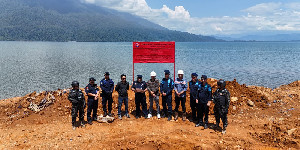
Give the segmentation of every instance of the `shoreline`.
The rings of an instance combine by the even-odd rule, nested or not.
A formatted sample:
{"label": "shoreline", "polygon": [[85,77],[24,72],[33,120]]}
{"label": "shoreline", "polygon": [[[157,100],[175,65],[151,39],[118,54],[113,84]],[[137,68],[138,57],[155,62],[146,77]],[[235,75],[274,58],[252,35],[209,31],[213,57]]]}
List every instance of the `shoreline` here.
{"label": "shoreline", "polygon": [[[7,98],[1,99],[0,100],[1,101],[7,100],[15,98],[20,98],[25,96],[31,93],[39,93],[55,91],[64,90],[71,89],[71,87],[67,88],[66,88],[54,90],[45,91],[47,90],[41,90],[40,92],[34,91],[28,93],[24,95],[16,96]],[[258,87],[270,89],[274,90],[280,88],[280,87],[288,85],[295,82],[300,81],[298,80],[285,84],[279,85],[278,87],[272,88],[265,86],[250,85],[244,84],[240,84],[247,87]],[[226,81],[229,82],[237,82],[235,78],[231,81]],[[209,79],[214,81],[218,79],[213,78],[209,78]],[[81,89],[84,89],[84,87],[81,87]],[[131,84],[130,85],[131,87]]]}
{"label": "shoreline", "polygon": [[[300,133],[299,126],[300,122],[299,118],[300,114],[300,80],[281,86],[279,88],[271,89],[262,87],[241,85],[235,81],[227,81],[226,87],[231,94],[231,101],[229,109],[228,120],[229,124],[225,135],[222,135],[221,131],[214,129],[215,119],[213,113],[213,103],[210,107],[209,120],[209,128],[195,127],[195,123],[189,121],[191,115],[191,111],[189,103],[189,91],[187,91],[186,108],[188,121],[182,121],[181,116],[182,116],[181,107],[179,109],[179,119],[175,122],[173,117],[170,122],[165,118],[157,119],[154,111],[152,119],[134,118],[135,112],[134,93],[129,90],[129,114],[131,118],[124,117],[121,121],[117,116],[117,101],[118,95],[115,91],[113,94],[113,108],[112,113],[115,120],[111,123],[100,123],[94,122],[93,125],[88,125],[84,128],[78,128],[73,132],[71,125],[71,105],[67,98],[69,94],[67,90],[61,90],[38,93],[34,92],[21,97],[7,99],[6,101],[0,101],[0,139],[0,149],[43,149],[62,148],[73,149],[78,148],[82,149],[86,148],[107,149],[218,149],[300,149]],[[213,91],[216,89],[216,79],[208,79],[208,83],[212,85]],[[100,97],[97,111],[99,115],[103,114],[101,101]],[[147,98],[147,108],[149,108],[148,94],[146,94]],[[173,109],[175,108],[174,95],[173,93]],[[122,113],[124,116],[124,104],[122,107]],[[84,120],[86,121],[86,109]]]}

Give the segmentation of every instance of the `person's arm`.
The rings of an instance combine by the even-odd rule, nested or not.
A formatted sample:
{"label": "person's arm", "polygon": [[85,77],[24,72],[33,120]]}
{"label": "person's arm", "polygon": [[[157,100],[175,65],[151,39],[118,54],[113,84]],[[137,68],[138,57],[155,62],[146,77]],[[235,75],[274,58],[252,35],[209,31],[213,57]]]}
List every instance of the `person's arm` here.
{"label": "person's arm", "polygon": [[212,91],[211,86],[208,86],[208,95],[209,93],[208,97],[208,101],[207,106],[211,106],[210,105],[212,101]]}
{"label": "person's arm", "polygon": [[161,81],[160,87],[160,91],[162,95],[163,93],[163,89],[162,91],[163,87],[163,81]]}
{"label": "person's arm", "polygon": [[185,79],[183,82],[183,91],[180,92],[180,94],[182,94],[187,91],[187,86],[188,88],[187,83],[187,81]]}
{"label": "person's arm", "polygon": [[75,102],[74,96],[71,92],[71,90],[68,96],[68,100],[72,103],[74,100]]}
{"label": "person's arm", "polygon": [[228,114],[228,111],[230,103],[230,95],[229,91],[227,91],[226,98],[226,107],[225,107]]}
{"label": "person's arm", "polygon": [[127,85],[126,89],[129,90],[129,83],[127,81]]}
{"label": "person's arm", "polygon": [[111,79],[112,84],[110,88],[110,91],[108,92],[113,93],[114,87],[114,83]]}
{"label": "person's arm", "polygon": [[106,92],[104,86],[103,80],[101,80],[100,83],[100,87],[102,91],[102,93],[105,93]]}
{"label": "person's arm", "polygon": [[136,94],[136,90],[135,83],[134,81],[131,87],[131,90],[135,92]]}
{"label": "person's arm", "polygon": [[147,90],[147,83],[145,81],[143,93],[145,93]]}
{"label": "person's arm", "polygon": [[[150,88],[149,87],[148,85],[147,88],[147,89],[150,94],[152,92]],[[146,82],[148,83],[147,84],[149,85],[150,84],[150,80]]]}
{"label": "person's arm", "polygon": [[175,91],[177,95],[181,95],[178,93],[177,85],[178,87],[178,83],[175,79],[174,87],[174,91]]}
{"label": "person's arm", "polygon": [[118,93],[119,90],[120,82],[118,82],[115,88],[115,92],[116,90]]}

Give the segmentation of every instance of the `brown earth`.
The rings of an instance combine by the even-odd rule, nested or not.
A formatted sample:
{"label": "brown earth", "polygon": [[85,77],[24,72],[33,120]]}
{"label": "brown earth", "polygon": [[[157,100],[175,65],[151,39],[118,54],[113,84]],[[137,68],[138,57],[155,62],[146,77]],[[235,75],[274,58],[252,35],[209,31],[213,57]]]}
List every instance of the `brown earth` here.
{"label": "brown earth", "polygon": [[[215,130],[211,127],[215,122],[212,111],[213,106],[210,107],[209,128],[204,130],[203,127],[196,128],[194,122],[178,120],[168,122],[165,117],[159,120],[155,116],[150,119],[134,119],[135,110],[134,94],[131,90],[129,93],[129,109],[131,114],[131,118],[117,119],[112,123],[95,123],[92,125],[88,125],[84,128],[80,127],[73,131],[71,125],[71,119],[70,112],[71,105],[67,99],[68,90],[61,90],[38,93],[32,93],[25,96],[7,99],[0,101],[0,149],[110,149],[290,149],[300,149],[300,139],[299,130],[300,120],[299,116],[300,88],[300,81],[296,81],[290,84],[281,86],[275,89],[271,89],[263,87],[240,85],[235,80],[227,82],[226,88],[230,91],[231,95],[230,114],[228,115],[229,123],[225,136],[219,130]],[[117,110],[117,93],[114,91],[113,96],[114,101],[113,106],[113,112],[116,118]],[[41,110],[37,110],[35,104],[40,104],[43,99],[45,108]],[[216,89],[216,79],[209,79],[209,83]],[[189,91],[187,97],[187,112],[190,113],[189,100]],[[102,114],[102,107],[99,100],[98,114]],[[173,101],[173,110],[175,104]],[[35,109],[37,112],[31,111]]]}

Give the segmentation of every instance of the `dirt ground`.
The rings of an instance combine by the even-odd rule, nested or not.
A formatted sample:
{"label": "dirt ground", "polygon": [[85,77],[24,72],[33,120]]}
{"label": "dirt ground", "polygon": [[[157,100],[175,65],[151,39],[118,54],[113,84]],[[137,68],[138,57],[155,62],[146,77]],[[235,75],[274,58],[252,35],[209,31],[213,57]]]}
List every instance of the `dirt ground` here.
{"label": "dirt ground", "polygon": [[[71,104],[67,99],[68,89],[38,93],[34,92],[22,97],[18,97],[2,100],[0,102],[0,149],[269,149],[300,149],[300,130],[299,132],[300,120],[299,106],[300,98],[300,81],[296,81],[290,84],[281,86],[275,89],[271,89],[263,87],[241,85],[234,80],[227,82],[226,88],[231,92],[231,100],[230,109],[228,117],[229,123],[226,134],[223,135],[219,130],[214,130],[212,126],[215,122],[212,110],[214,105],[210,106],[209,128],[204,130],[204,127],[195,127],[195,123],[188,121],[182,121],[182,119],[169,121],[165,118],[157,119],[155,115],[152,119],[135,119],[134,115],[135,113],[134,94],[131,90],[129,93],[129,109],[131,118],[117,119],[117,93],[113,92],[113,110],[116,120],[111,123],[98,123],[96,122],[92,125],[88,125],[84,128],[79,127],[74,131],[71,126]],[[216,89],[216,79],[208,79],[214,90]],[[187,93],[187,111],[190,118],[189,95],[189,90]],[[99,102],[98,115],[102,114],[101,98]],[[173,102],[173,110],[175,107],[175,102]],[[124,112],[124,105],[122,108]]]}

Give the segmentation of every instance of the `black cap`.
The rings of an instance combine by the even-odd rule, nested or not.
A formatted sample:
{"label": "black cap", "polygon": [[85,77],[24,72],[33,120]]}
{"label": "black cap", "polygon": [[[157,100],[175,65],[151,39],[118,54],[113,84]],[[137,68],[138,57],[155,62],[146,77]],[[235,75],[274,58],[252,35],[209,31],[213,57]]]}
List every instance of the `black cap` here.
{"label": "black cap", "polygon": [[170,71],[168,70],[164,70],[165,74],[170,74]]}
{"label": "black cap", "polygon": [[93,77],[89,78],[89,81],[95,81],[97,80]]}
{"label": "black cap", "polygon": [[193,73],[190,75],[198,77],[199,76],[195,73]]}
{"label": "black cap", "polygon": [[72,87],[78,86],[79,88],[79,82],[77,81],[73,81],[71,84]]}
{"label": "black cap", "polygon": [[105,75],[110,75],[109,72],[105,72],[104,76]]}
{"label": "black cap", "polygon": [[137,78],[142,78],[142,75],[137,75]]}
{"label": "black cap", "polygon": [[206,75],[202,75],[201,78],[202,79],[206,80],[207,78],[207,76]]}

